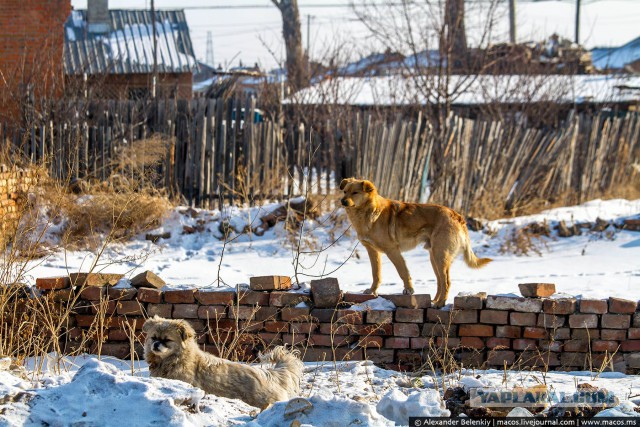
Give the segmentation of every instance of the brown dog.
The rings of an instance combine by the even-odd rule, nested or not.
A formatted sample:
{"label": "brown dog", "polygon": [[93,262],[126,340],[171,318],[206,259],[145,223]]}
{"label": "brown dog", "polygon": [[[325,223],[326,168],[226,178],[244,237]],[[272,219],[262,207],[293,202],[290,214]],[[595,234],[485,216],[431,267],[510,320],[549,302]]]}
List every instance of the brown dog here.
{"label": "brown dog", "polygon": [[429,249],[431,262],[437,279],[437,291],[433,303],[436,308],[444,306],[451,286],[450,277],[450,266],[457,255],[462,252],[467,265],[472,268],[479,268],[490,262],[489,258],[477,258],[472,249],[465,220],[460,214],[446,207],[433,204],[406,203],[387,199],[379,195],[373,183],[369,181],[349,178],[340,182],[340,189],[345,192],[341,201],[360,241],[366,249],[369,255],[372,269],[373,281],[371,288],[364,292],[376,295],[381,279],[381,270],[380,253],[385,253],[393,263],[404,283],[404,294],[410,294],[414,292],[412,281],[404,259],[401,253],[413,249],[419,244],[424,244],[425,249]]}

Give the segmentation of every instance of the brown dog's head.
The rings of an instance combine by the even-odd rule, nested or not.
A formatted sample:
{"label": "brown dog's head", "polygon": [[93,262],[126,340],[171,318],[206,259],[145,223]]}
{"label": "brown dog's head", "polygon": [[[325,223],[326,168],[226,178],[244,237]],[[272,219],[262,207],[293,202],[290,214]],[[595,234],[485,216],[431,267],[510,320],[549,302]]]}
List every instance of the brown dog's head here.
{"label": "brown dog's head", "polygon": [[146,321],[143,327],[143,331],[146,335],[144,347],[145,359],[152,355],[156,359],[163,359],[172,355],[179,355],[189,340],[193,339],[195,332],[191,326],[183,320],[174,320],[162,318],[156,315]]}
{"label": "brown dog's head", "polygon": [[375,186],[371,181],[365,180],[360,180],[352,178],[342,179],[339,188],[344,191],[344,195],[341,199],[341,204],[347,208],[363,206],[369,199],[377,193]]}

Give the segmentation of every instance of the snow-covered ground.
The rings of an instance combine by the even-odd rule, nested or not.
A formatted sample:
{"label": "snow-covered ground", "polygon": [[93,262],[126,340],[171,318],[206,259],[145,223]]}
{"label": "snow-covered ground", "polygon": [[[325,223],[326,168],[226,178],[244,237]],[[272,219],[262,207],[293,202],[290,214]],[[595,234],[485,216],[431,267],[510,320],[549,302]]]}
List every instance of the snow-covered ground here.
{"label": "snow-covered ground", "polygon": [[[448,388],[459,386],[468,390],[473,387],[509,388],[547,384],[550,391],[574,393],[578,384],[587,383],[607,390],[620,400],[615,415],[640,416],[633,409],[640,398],[640,382],[637,377],[616,373],[603,373],[597,377],[589,372],[554,373],[520,372],[508,371],[505,379],[505,371],[463,371],[436,379],[430,375],[410,377],[405,374],[378,368],[370,362],[344,362],[337,364],[306,363],[300,397],[307,401],[279,402],[261,413],[238,400],[206,395],[200,390],[180,381],[150,378],[145,362],[136,363],[133,368],[125,361],[107,358],[98,359],[94,356],[83,356],[64,360],[62,372],[45,368],[39,375],[33,376],[34,359],[28,362],[26,376],[20,372],[0,371],[0,425],[47,425],[120,426],[124,425],[215,426],[241,426],[259,427],[292,425],[294,419],[307,426],[384,426],[407,425],[409,416],[450,416],[442,400],[443,385]],[[284,414],[294,407],[307,408],[288,417]]]}
{"label": "snow-covered ground", "polygon": [[[290,242],[298,242],[298,238],[285,231],[282,222],[265,232],[263,236],[233,234],[225,246],[221,239],[220,222],[226,218],[236,230],[242,230],[246,224],[259,225],[259,217],[275,209],[278,205],[272,204],[258,208],[215,211],[194,211],[183,207],[174,209],[154,233],[171,232],[171,238],[159,240],[157,244],[144,240],[144,234],[127,243],[109,246],[99,261],[98,270],[125,273],[130,277],[144,270],[154,271],[166,280],[169,288],[193,286],[225,290],[229,287],[248,282],[251,276],[276,274],[294,276],[297,270],[301,283],[323,275],[338,277],[343,290],[361,292],[370,285],[371,275],[368,256],[348,227],[347,215],[340,209],[305,224],[301,240],[307,252],[301,255],[298,264]],[[551,282],[556,284],[558,292],[597,298],[613,296],[640,300],[640,233],[610,227],[604,232],[588,232],[569,238],[553,237],[533,240],[540,254],[532,252],[526,257],[500,251],[514,231],[531,222],[547,221],[552,227],[561,219],[571,223],[592,222],[599,218],[620,223],[623,218],[638,217],[640,213],[640,200],[594,200],[579,206],[553,209],[535,215],[489,222],[484,232],[470,232],[476,254],[493,258],[494,262],[479,270],[469,269],[460,258],[453,264],[450,303],[458,292],[486,291],[492,294],[518,293],[517,284],[527,282]],[[32,262],[28,280],[33,283],[35,278],[64,274],[68,271],[88,270],[95,255],[86,251],[64,252],[58,248],[49,257]],[[419,247],[405,254],[417,292],[435,294],[436,283],[426,250]],[[387,258],[383,257],[383,282],[379,293],[400,293],[403,285],[394,267]],[[201,229],[191,234],[183,234],[183,225]]]}

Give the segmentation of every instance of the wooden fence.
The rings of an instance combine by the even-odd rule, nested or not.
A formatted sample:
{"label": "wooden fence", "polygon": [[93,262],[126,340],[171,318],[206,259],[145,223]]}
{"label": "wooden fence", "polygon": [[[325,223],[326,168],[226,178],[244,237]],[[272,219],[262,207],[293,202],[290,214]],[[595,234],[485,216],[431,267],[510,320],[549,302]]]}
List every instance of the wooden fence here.
{"label": "wooden fence", "polygon": [[420,116],[389,121],[356,112],[312,127],[290,122],[280,125],[267,114],[257,115],[255,99],[232,98],[145,102],[123,101],[100,101],[74,104],[62,119],[44,120],[25,129],[0,124],[0,138],[28,159],[48,165],[51,175],[62,180],[90,177],[102,181],[119,174],[137,181],[132,165],[142,163],[150,141],[162,141],[162,159],[145,168],[155,173],[138,177],[166,189],[190,205],[209,208],[220,202],[250,203],[260,199],[275,199],[307,193],[328,194],[343,177],[356,176],[374,180],[382,195],[409,200],[429,200],[447,205],[466,213],[488,214],[520,208],[536,200],[579,202],[605,194],[637,177],[637,165],[640,161],[640,119],[638,113],[616,116],[605,112],[571,115],[560,128],[546,129],[527,128],[516,122],[492,122],[451,116],[444,132],[436,131],[429,121]]}

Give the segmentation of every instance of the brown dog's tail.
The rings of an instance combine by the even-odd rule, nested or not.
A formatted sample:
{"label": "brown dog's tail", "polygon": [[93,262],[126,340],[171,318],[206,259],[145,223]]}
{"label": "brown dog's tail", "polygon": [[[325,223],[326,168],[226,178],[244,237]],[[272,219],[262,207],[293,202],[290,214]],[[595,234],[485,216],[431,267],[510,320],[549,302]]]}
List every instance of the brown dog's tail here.
{"label": "brown dog's tail", "polygon": [[463,237],[465,246],[464,249],[464,259],[467,265],[471,268],[480,268],[491,262],[493,260],[490,258],[478,258],[473,251],[471,246],[471,242],[467,231],[465,228]]}

